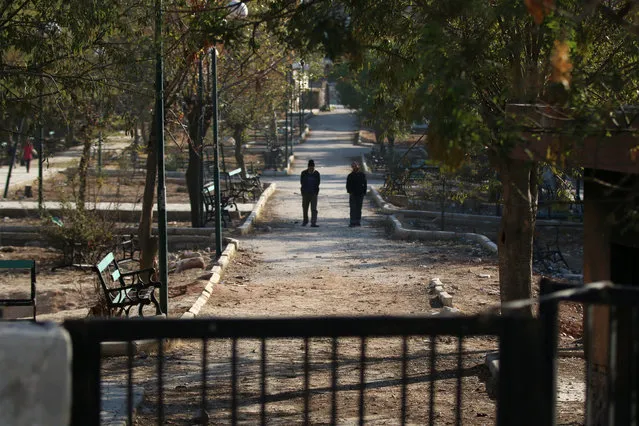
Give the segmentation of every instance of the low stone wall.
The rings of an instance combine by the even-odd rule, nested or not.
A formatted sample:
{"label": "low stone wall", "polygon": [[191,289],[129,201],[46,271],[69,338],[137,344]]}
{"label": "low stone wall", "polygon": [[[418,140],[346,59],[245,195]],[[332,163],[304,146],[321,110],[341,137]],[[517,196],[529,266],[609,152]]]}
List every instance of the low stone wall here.
{"label": "low stone wall", "polygon": [[392,233],[395,238],[405,239],[428,240],[444,240],[463,239],[473,241],[477,243],[492,253],[497,253],[497,245],[484,235],[475,233],[462,233],[446,231],[416,230],[404,228],[402,224],[395,213],[401,213],[407,215],[415,214],[419,215],[419,211],[400,210],[385,201],[374,187],[370,186],[370,193],[375,203],[381,208],[383,212],[389,214],[388,219],[393,231]]}

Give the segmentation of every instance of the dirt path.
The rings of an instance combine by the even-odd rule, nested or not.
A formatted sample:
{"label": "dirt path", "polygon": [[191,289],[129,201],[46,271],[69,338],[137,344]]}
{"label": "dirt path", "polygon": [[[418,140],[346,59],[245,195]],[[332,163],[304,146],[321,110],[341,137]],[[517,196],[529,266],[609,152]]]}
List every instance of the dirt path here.
{"label": "dirt path", "polygon": [[[311,122],[312,139],[295,149],[296,175],[276,180],[277,188],[255,233],[241,241],[241,249],[199,316],[204,317],[268,317],[394,315],[422,315],[441,312],[441,306],[431,299],[427,288],[431,278],[439,277],[454,297],[454,306],[467,315],[485,310],[499,301],[496,259],[475,245],[456,242],[415,242],[390,240],[387,236],[384,216],[377,213],[370,201],[365,200],[362,228],[348,228],[348,199],[345,190],[345,179],[351,159],[360,156],[364,148],[351,145],[350,136],[355,127],[354,117],[344,111],[321,116]],[[448,337],[435,338],[437,358],[433,359],[430,339],[413,337],[406,341],[407,376],[406,397],[407,424],[425,424],[432,415],[436,424],[453,424],[455,420],[458,339]],[[312,424],[357,424],[359,412],[360,339],[343,339],[337,344],[336,419],[331,418],[333,349],[331,340],[318,338],[309,340],[310,386],[309,416]],[[266,415],[269,424],[303,424],[304,341],[300,339],[272,339],[267,342],[265,360]],[[401,416],[402,339],[376,338],[367,342],[365,417],[367,424],[399,424]],[[166,424],[193,424],[200,415],[203,342],[186,341],[168,350],[164,376]],[[464,339],[460,375],[462,424],[495,424],[495,404],[488,391],[489,373],[483,362],[486,352],[497,349],[494,338]],[[257,340],[241,340],[236,345],[237,362],[238,424],[259,424],[262,361],[261,342]],[[212,424],[230,424],[230,410],[232,341],[218,340],[207,343],[207,416]],[[298,174],[312,157],[322,177],[319,205],[319,228],[302,227]],[[152,380],[144,383],[147,393],[138,421],[140,425],[155,424],[158,396]],[[155,361],[141,358],[135,363],[153,375]],[[572,416],[578,403],[568,401],[559,408]],[[432,379],[435,390],[432,413],[428,405]]]}
{"label": "dirt path", "polygon": [[[476,297],[474,304],[481,309],[494,302],[496,279],[478,278],[481,273],[496,277],[495,260],[485,260],[486,253],[472,244],[442,242],[424,243],[389,240],[387,236],[384,216],[378,214],[369,200],[365,201],[361,228],[348,228],[348,197],[345,191],[345,180],[351,159],[359,157],[365,149],[350,143],[355,124],[354,116],[342,111],[319,117],[311,123],[312,137],[307,143],[295,149],[297,167],[293,176],[276,180],[277,189],[255,234],[241,241],[241,250],[199,316],[236,317],[429,314],[442,308],[431,302],[427,289],[430,278],[440,276],[454,294],[463,282]],[[408,423],[421,424],[430,414],[426,405],[430,375],[438,376],[434,417],[444,419],[454,419],[455,377],[449,373],[456,367],[456,339],[438,339],[436,371],[431,371],[428,341],[420,338],[410,338],[407,343],[411,384],[407,387]],[[303,375],[303,340],[276,339],[268,342],[268,419],[272,424],[299,424],[303,403],[300,391]],[[368,342],[366,377],[368,385],[366,419],[372,424],[397,424],[400,415],[401,339],[379,338]],[[167,382],[167,417],[176,424],[186,424],[198,415],[199,373],[193,366],[201,364],[202,342],[185,342],[170,351],[165,378]],[[463,361],[463,394],[465,424],[479,417],[486,424],[494,422],[494,404],[486,392],[487,371],[483,366],[484,352],[495,347],[494,340],[466,340],[472,349]],[[331,343],[329,339],[311,339],[309,355],[312,359],[310,415],[313,423],[330,423]],[[358,360],[360,347],[359,339],[346,339],[339,343],[339,389],[338,424],[355,423],[358,415],[358,393],[355,385],[359,378]],[[238,390],[243,400],[240,409],[240,423],[251,424],[259,420],[259,385],[260,341],[241,341],[237,346],[241,376]],[[211,364],[207,380],[212,383],[209,416],[216,423],[228,423],[229,342],[211,342],[207,347]],[[322,176],[319,204],[319,228],[301,227],[301,197],[299,193],[299,174],[311,157]],[[157,395],[151,385],[140,418],[140,424],[152,424]],[[481,295],[471,281],[490,290]]]}

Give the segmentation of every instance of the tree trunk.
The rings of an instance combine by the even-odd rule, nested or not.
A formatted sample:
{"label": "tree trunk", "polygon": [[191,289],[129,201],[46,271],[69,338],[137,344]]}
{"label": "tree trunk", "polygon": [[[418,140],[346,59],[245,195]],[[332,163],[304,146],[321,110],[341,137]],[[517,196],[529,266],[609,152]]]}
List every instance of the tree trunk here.
{"label": "tree trunk", "polygon": [[[147,146],[146,177],[145,184],[140,222],[138,230],[138,235],[140,247],[140,267],[143,268],[153,267],[158,248],[158,244],[157,237],[152,236],[153,213],[154,199],[156,191],[157,177],[157,153],[156,142],[157,136],[155,123],[151,128]],[[159,119],[154,113],[153,119],[153,123]]]}
{"label": "tree trunk", "polygon": [[246,129],[244,125],[238,124],[233,127],[233,137],[235,141],[235,146],[234,153],[237,165],[237,167],[241,168],[244,175],[246,178],[246,169],[243,156],[242,147],[244,143],[244,135]]}
{"label": "tree trunk", "polygon": [[[502,303],[519,299],[527,299],[532,297],[532,262],[533,240],[536,216],[537,192],[537,164],[503,157],[500,161],[500,175],[503,187],[503,201],[504,207],[498,239],[500,280],[500,294]],[[532,315],[532,307],[524,309],[525,314]]]}
{"label": "tree trunk", "polygon": [[73,145],[75,138],[75,130],[72,119],[69,120],[70,123],[67,128],[67,130],[65,136],[65,147],[69,147]]}
{"label": "tree trunk", "polygon": [[386,148],[384,143],[385,135],[385,134],[382,128],[376,125],[373,125],[373,130],[375,137],[375,141],[380,147],[380,152],[381,154],[385,154],[385,150]]}
{"label": "tree trunk", "polygon": [[201,157],[203,154],[201,143],[200,130],[200,117],[202,106],[199,102],[192,102],[191,109],[187,115],[188,119],[188,130],[190,142],[189,145],[189,160],[186,172],[186,182],[189,195],[191,210],[191,216],[192,228],[203,227],[203,221],[201,215],[202,208],[201,207],[203,202],[200,185],[200,174],[201,170],[200,165]]}
{"label": "tree trunk", "polygon": [[83,134],[83,150],[78,169],[78,195],[76,201],[76,208],[80,211],[85,209],[87,187],[88,183],[87,181],[92,142],[88,131]]}
{"label": "tree trunk", "polygon": [[274,105],[272,101],[271,104],[271,127],[272,137],[276,146],[280,146],[278,134],[277,117],[277,113]]}
{"label": "tree trunk", "polygon": [[133,134],[133,147],[136,151],[139,147],[140,141],[140,132],[138,122],[136,121],[134,125]]}

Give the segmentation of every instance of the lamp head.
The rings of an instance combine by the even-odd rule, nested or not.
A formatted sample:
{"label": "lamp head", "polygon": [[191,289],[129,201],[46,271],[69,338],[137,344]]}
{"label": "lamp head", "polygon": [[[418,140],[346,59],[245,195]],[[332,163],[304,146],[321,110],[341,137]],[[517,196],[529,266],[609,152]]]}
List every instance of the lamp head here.
{"label": "lamp head", "polygon": [[231,0],[228,4],[229,13],[228,16],[231,19],[245,19],[248,15],[248,8],[246,4],[239,0]]}

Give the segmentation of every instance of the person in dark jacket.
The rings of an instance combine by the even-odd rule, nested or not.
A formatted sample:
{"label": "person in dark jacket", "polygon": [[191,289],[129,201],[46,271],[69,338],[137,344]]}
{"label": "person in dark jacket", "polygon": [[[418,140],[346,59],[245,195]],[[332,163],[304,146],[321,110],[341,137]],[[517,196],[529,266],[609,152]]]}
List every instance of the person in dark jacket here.
{"label": "person in dark jacket", "polygon": [[311,227],[318,227],[317,222],[317,214],[318,216],[317,205],[320,182],[320,173],[315,168],[314,160],[309,160],[307,170],[302,171],[300,179],[302,197],[303,219],[302,226],[306,226],[308,223],[308,209],[310,204],[311,212]]}
{"label": "person in dark jacket", "polygon": [[367,191],[367,180],[365,174],[360,169],[360,165],[356,160],[351,163],[352,171],[347,177],[346,188],[349,195],[350,217],[349,227],[356,227],[361,226],[361,216],[363,201],[365,195]]}

